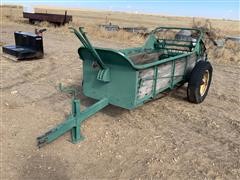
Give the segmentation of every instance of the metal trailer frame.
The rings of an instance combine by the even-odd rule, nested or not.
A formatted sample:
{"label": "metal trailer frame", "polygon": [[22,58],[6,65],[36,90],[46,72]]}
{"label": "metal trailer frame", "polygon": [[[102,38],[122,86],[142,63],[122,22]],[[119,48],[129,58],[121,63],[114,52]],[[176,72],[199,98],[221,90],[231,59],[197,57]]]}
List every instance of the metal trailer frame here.
{"label": "metal trailer frame", "polygon": [[34,23],[36,21],[45,21],[61,26],[59,25],[64,25],[66,23],[70,23],[68,22],[72,21],[72,17],[71,15],[67,15],[67,11],[66,10],[64,15],[60,14],[41,13],[31,13],[23,12],[23,18],[28,18],[30,23]]}
{"label": "metal trailer frame", "polygon": [[[71,93],[73,94],[72,105],[72,111],[67,119],[61,124],[57,126],[43,135],[37,138],[38,146],[40,147],[53,141],[66,132],[71,131],[72,137],[72,142],[76,143],[83,139],[80,128],[83,121],[110,104],[127,109],[133,109],[153,99],[157,98],[159,94],[163,93],[187,82],[188,77],[197,62],[201,60],[207,61],[207,57],[204,53],[205,49],[203,41],[203,33],[200,29],[172,27],[159,27],[152,31],[145,43],[143,47],[132,48],[120,50],[107,49],[103,48],[93,48],[81,26],[78,31],[71,27],[73,33],[79,38],[83,45],[78,51],[80,57],[83,61],[83,94],[98,101],[94,104],[83,111],[80,111],[80,100],[75,98],[76,91],[72,89],[67,89],[60,86],[60,90]],[[155,34],[163,29],[170,30],[188,30],[198,32],[198,37],[193,46],[192,42],[188,45],[180,45],[179,42],[185,42],[181,40],[168,41],[167,39],[156,39]],[[145,52],[145,50],[157,51],[168,51],[174,55],[163,59],[143,64],[135,64],[131,58],[131,56],[137,53]],[[182,53],[178,52],[177,47],[183,47],[189,48],[189,51]],[[141,88],[147,91],[141,94]],[[166,82],[164,86],[160,86],[162,82]],[[177,48],[171,49],[171,45]],[[166,74],[161,75],[162,71]]]}

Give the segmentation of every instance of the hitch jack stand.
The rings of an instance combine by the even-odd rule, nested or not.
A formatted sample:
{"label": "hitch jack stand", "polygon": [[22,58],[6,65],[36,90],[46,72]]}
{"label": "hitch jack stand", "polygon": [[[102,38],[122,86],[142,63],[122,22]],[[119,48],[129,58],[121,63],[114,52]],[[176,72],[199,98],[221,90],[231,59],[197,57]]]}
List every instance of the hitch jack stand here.
{"label": "hitch jack stand", "polygon": [[84,139],[84,138],[81,134],[81,123],[85,120],[99,111],[108,105],[108,99],[104,98],[100,100],[91,106],[87,108],[83,111],[81,113],[80,108],[80,100],[74,98],[72,100],[72,111],[68,118],[62,123],[58,125],[54,128],[39,137],[37,137],[37,144],[39,148],[53,141],[62,135],[71,130],[71,133],[72,143],[76,143]]}

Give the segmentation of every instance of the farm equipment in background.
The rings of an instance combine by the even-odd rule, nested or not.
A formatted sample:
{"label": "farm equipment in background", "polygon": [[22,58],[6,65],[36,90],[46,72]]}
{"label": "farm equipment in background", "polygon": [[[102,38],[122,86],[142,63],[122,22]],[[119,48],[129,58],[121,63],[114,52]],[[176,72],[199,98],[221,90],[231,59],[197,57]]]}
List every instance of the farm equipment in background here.
{"label": "farm equipment in background", "polygon": [[35,33],[18,31],[16,32],[14,32],[15,41],[15,45],[7,45],[2,47],[3,52],[3,56],[10,59],[17,61],[20,60],[35,59],[39,59],[43,58],[44,54],[43,45],[43,40],[42,33],[47,30],[45,29],[43,29],[39,30],[35,29]]}
{"label": "farm equipment in background", "polygon": [[121,28],[117,25],[115,25],[111,23],[107,24],[99,24],[98,27],[103,28],[107,31],[119,31],[120,29]]}
{"label": "farm equipment in background", "polygon": [[119,50],[100,48],[94,48],[91,44],[82,28],[77,29],[71,28],[73,32],[84,45],[78,49],[78,53],[83,62],[83,77],[82,86],[84,95],[98,101],[96,103],[82,111],[80,109],[80,101],[76,97],[76,91],[73,89],[67,89],[60,87],[60,89],[73,94],[72,105],[72,111],[65,122],[57,126],[43,135],[37,138],[38,146],[40,147],[53,141],[66,132],[71,131],[72,137],[72,142],[76,143],[83,139],[80,128],[83,121],[110,104],[130,110],[138,107],[151,100],[156,99],[163,93],[167,92],[188,82],[187,93],[188,100],[193,103],[201,103],[207,95],[210,86],[212,75],[212,67],[207,58],[203,41],[203,33],[200,29],[188,28],[166,27],[158,27],[150,33],[148,38],[143,46],[139,47]]}
{"label": "farm equipment in background", "polygon": [[130,33],[135,33],[143,35],[147,34],[148,36],[149,31],[148,33],[148,28],[144,27],[121,27],[118,25],[112,24],[111,22],[107,24],[99,24],[98,27],[103,28],[107,31],[118,31],[122,30]]}
{"label": "farm equipment in background", "polygon": [[230,40],[235,42],[240,43],[240,36],[226,36],[225,39],[226,41]]}
{"label": "farm equipment in background", "polygon": [[52,23],[59,26],[61,25],[65,25],[65,24],[70,22],[71,20],[72,22],[72,17],[71,15],[67,15],[67,11],[66,10],[64,15],[58,14],[41,13],[35,13],[23,12],[23,18],[25,18],[29,19],[29,23],[34,24],[32,23],[46,21],[50,23]]}
{"label": "farm equipment in background", "polygon": [[146,33],[148,32],[148,28],[144,27],[122,27],[122,30],[127,31],[125,32],[137,33],[141,34]]}

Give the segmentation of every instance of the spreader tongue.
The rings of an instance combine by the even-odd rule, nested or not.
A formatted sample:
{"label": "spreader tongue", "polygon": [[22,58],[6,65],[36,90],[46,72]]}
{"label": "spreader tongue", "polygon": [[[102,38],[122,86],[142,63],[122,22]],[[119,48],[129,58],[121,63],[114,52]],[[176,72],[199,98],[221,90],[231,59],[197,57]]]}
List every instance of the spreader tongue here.
{"label": "spreader tongue", "polygon": [[72,142],[76,143],[84,139],[84,138],[81,134],[81,130],[80,130],[82,122],[102,109],[106,106],[108,105],[108,99],[104,98],[100,100],[91,106],[87,108],[83,111],[80,111],[80,101],[76,99],[75,100],[75,96],[72,101],[72,111],[68,118],[62,123],[58,125],[54,128],[42,135],[37,138],[37,144],[39,148],[53,141],[67,132],[71,130]]}

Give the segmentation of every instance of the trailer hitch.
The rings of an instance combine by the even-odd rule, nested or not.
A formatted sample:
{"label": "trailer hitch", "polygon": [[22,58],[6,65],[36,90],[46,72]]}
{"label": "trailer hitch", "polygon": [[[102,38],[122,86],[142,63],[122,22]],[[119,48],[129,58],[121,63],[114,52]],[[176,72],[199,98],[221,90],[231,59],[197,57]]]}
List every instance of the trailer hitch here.
{"label": "trailer hitch", "polygon": [[58,125],[41,136],[37,137],[37,144],[39,148],[53,141],[64,134],[69,131],[71,131],[71,135],[72,143],[77,143],[82,140],[84,139],[84,137],[81,133],[81,126],[82,122],[102,109],[108,105],[108,99],[104,98],[100,100],[91,106],[82,111],[80,111],[80,100],[76,99],[76,90],[72,88],[64,88],[60,83],[59,87],[61,91],[66,92],[73,94],[72,101],[72,111],[69,115],[64,122]]}

